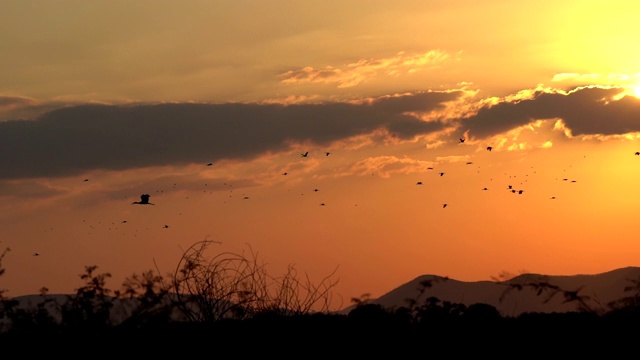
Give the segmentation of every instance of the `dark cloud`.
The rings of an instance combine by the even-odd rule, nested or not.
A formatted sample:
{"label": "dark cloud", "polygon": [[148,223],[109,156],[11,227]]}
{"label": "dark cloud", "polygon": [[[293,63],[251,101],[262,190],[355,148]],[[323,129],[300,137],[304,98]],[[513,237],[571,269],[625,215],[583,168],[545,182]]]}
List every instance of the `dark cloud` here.
{"label": "dark cloud", "polygon": [[25,97],[8,96],[4,96],[0,95],[0,109],[1,109],[9,107],[17,107],[22,106],[29,105],[33,103],[33,100],[30,99]]}
{"label": "dark cloud", "polygon": [[463,93],[427,92],[399,97],[385,97],[366,104],[341,103],[284,105],[264,104],[163,104],[130,106],[86,105],[63,108],[49,112],[32,121],[0,121],[0,179],[68,176],[94,169],[120,170],[139,167],[175,164],[205,163],[228,159],[248,159],[266,152],[287,151],[293,143],[310,142],[321,146],[338,140],[383,129],[402,140],[441,129],[445,125],[438,122],[425,122],[404,113],[408,111],[429,111],[441,107],[443,102],[453,100]]}
{"label": "dark cloud", "polygon": [[36,118],[47,112],[66,106],[71,105],[58,102],[53,102],[41,103],[31,98],[15,96],[4,96],[0,95],[0,122],[3,121],[19,119],[24,120]]}
{"label": "dark cloud", "polygon": [[602,134],[607,135],[621,134],[640,131],[640,100],[634,97],[627,96],[615,101],[611,99],[625,90],[618,88],[607,88],[589,87],[575,90],[567,94],[538,92],[532,99],[512,102],[505,102],[489,107],[483,108],[475,115],[461,121],[462,132],[468,130],[471,137],[480,139],[489,137],[529,123],[535,120],[561,118],[567,127],[571,129],[573,136]]}

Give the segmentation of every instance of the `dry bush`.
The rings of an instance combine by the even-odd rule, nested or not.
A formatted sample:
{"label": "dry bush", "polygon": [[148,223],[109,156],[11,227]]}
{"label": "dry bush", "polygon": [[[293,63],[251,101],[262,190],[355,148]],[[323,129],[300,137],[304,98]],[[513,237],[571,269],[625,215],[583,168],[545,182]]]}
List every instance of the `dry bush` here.
{"label": "dry bush", "polygon": [[293,266],[289,266],[286,272],[277,278],[269,275],[265,265],[258,260],[257,254],[250,250],[248,255],[228,252],[222,252],[208,259],[205,252],[215,241],[204,240],[194,244],[184,252],[173,276],[173,289],[177,295],[177,304],[191,322],[210,322],[225,319],[247,319],[259,314],[267,313],[285,315],[299,315],[327,311],[331,305],[332,295],[331,291],[339,281],[332,279],[335,271],[326,277],[318,284],[314,284],[307,275],[302,279]]}

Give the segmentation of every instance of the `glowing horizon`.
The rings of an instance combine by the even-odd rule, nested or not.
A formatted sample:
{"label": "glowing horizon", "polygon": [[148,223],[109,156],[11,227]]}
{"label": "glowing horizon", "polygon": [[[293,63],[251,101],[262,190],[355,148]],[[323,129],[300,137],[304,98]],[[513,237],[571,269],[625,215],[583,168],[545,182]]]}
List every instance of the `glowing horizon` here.
{"label": "glowing horizon", "polygon": [[[365,293],[375,298],[421,275],[432,274],[467,281],[488,280],[500,274],[529,272],[562,275],[598,273],[639,264],[635,219],[640,171],[639,69],[628,40],[639,34],[630,15],[638,5],[616,0],[604,9],[591,2],[503,4],[406,1],[358,6],[358,2],[342,3],[338,14],[330,1],[255,3],[202,2],[140,1],[127,7],[88,0],[69,8],[46,0],[24,4],[0,0],[0,42],[6,47],[0,89],[0,249],[11,248],[3,259],[0,286],[8,297],[36,293],[45,286],[53,293],[74,292],[85,265],[113,275],[108,287],[117,290],[126,277],[149,270],[172,273],[184,249],[206,238],[217,242],[211,251],[240,253],[253,249],[275,277],[292,265],[315,282],[334,272],[339,281],[334,291],[342,307]],[[146,192],[155,206],[132,206]]]}

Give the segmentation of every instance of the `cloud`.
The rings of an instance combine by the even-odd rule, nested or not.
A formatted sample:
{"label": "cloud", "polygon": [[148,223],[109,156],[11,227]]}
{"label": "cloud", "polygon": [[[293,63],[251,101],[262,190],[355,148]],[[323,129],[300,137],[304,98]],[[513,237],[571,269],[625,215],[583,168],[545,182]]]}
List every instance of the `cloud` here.
{"label": "cloud", "polygon": [[[546,119],[567,137],[591,137],[624,136],[640,131],[640,100],[632,96],[623,96],[625,89],[590,86],[567,91],[538,90],[527,96],[516,96],[499,100],[474,100],[478,105],[473,107],[465,91],[424,92],[380,97],[356,102],[288,104],[226,103],[220,104],[175,103],[124,105],[74,105],[50,111],[32,120],[12,120],[0,122],[0,180],[73,176],[95,170],[122,170],[226,161],[246,161],[265,155],[292,151],[302,147],[338,144],[362,143],[367,138],[389,144],[428,138],[431,145],[455,142],[464,133],[468,143],[507,135],[513,131]],[[28,112],[28,100],[3,98],[6,104],[19,103]],[[470,116],[460,116],[460,111],[450,107],[455,103],[471,112]],[[454,121],[441,115],[448,110],[460,117]],[[534,147],[549,147],[551,143],[544,145],[545,139],[537,145],[530,139]],[[52,105],[34,104],[39,109]]]}
{"label": "cloud", "polygon": [[399,76],[405,74],[413,73],[421,70],[437,68],[441,64],[451,58],[451,55],[444,51],[440,50],[433,50],[425,53],[413,54],[408,54],[401,52],[394,57],[377,59],[363,59],[340,68],[329,66],[323,68],[305,67],[280,74],[281,82],[285,84],[306,83],[336,83],[338,88],[347,88],[356,86],[370,79],[383,74],[390,76]]}
{"label": "cloud", "polygon": [[292,105],[227,103],[221,104],[172,103],[135,105],[90,105],[72,106],[51,111],[33,120],[16,120],[0,122],[0,179],[72,176],[91,170],[121,170],[146,167],[214,162],[224,160],[247,160],[262,154],[288,151],[300,144],[326,145],[353,137],[384,131],[389,136],[401,139],[409,139],[441,130],[445,125],[438,121],[425,121],[407,112],[430,112],[461,96],[462,92],[426,92],[392,97],[383,97],[360,103],[299,104]]}
{"label": "cloud", "polygon": [[6,111],[7,109],[11,109],[27,105],[32,105],[35,101],[27,97],[9,96],[0,96],[0,111]]}
{"label": "cloud", "polygon": [[351,169],[351,172],[361,176],[374,174],[383,178],[390,178],[392,174],[407,174],[424,172],[428,167],[433,165],[433,162],[423,161],[405,157],[403,158],[399,158],[395,156],[379,156],[364,159],[354,164]]}
{"label": "cloud", "polygon": [[553,92],[545,91],[538,91],[530,98],[499,102],[495,104],[489,104],[481,108],[473,115],[460,120],[460,127],[472,137],[476,139],[484,139],[539,120],[550,119],[561,119],[564,127],[570,129],[570,133],[574,136],[603,135],[617,135],[640,131],[640,124],[637,120],[640,115],[640,100],[632,96],[619,96],[627,91],[623,88],[614,88],[590,86],[577,88],[569,92],[557,91]]}
{"label": "cloud", "polygon": [[53,102],[40,102],[35,99],[27,97],[6,95],[0,95],[0,122],[9,120],[20,119],[26,120],[34,119],[50,111],[64,107],[74,105],[72,104],[59,101]]}

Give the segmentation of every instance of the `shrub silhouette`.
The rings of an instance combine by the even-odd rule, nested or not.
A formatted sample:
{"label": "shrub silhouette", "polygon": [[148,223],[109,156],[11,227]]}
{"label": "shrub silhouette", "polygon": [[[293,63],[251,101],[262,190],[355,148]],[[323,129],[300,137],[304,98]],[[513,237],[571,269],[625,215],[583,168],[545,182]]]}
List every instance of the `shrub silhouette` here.
{"label": "shrub silhouette", "polygon": [[[522,347],[542,331],[552,344],[560,346],[569,333],[579,338],[570,345],[576,347],[588,340],[590,345],[602,339],[624,338],[623,329],[635,328],[640,317],[640,279],[632,280],[625,290],[630,295],[609,304],[610,311],[601,313],[587,306],[588,297],[581,294],[581,289],[563,289],[541,278],[519,283],[505,283],[504,295],[527,288],[533,289],[543,302],[560,295],[566,303],[576,303],[576,311],[568,313],[529,313],[514,317],[503,317],[494,306],[481,303],[466,305],[442,300],[429,294],[429,290],[448,278],[436,278],[421,282],[414,298],[406,299],[406,305],[395,308],[385,308],[370,301],[369,294],[351,300],[355,305],[349,313],[330,312],[335,271],[315,285],[306,275],[301,277],[292,265],[281,276],[271,276],[250,247],[248,254],[221,252],[209,257],[207,251],[214,242],[207,240],[195,243],[184,252],[173,273],[162,276],[156,271],[150,270],[127,277],[119,290],[108,289],[107,282],[112,276],[107,272],[98,272],[98,266],[86,266],[80,275],[81,285],[61,303],[49,295],[46,286],[40,290],[41,302],[34,308],[20,307],[18,301],[5,296],[7,290],[0,291],[0,340],[4,345],[24,336],[42,335],[40,339],[52,337],[63,344],[85,340],[93,346],[104,347],[105,343],[118,344],[116,348],[136,341],[142,349],[154,342],[179,347],[183,344],[202,344],[213,339],[219,345],[239,341],[248,344],[263,344],[266,349],[274,348],[274,343],[259,342],[266,337],[284,339],[308,346],[322,347],[313,338],[332,336],[333,344],[344,344],[359,349],[363,346],[379,349],[399,341],[408,346],[425,346],[442,347],[453,342],[485,341],[496,340]],[[2,259],[9,251],[8,247],[0,255],[0,275],[4,274]],[[448,349],[454,354],[459,346]]]}
{"label": "shrub silhouette", "polygon": [[[0,278],[5,272],[5,270],[2,264],[2,262],[5,256],[10,250],[10,249],[11,248],[7,247],[1,252],[0,253]],[[0,288],[0,301],[5,300],[6,300],[5,296],[3,295],[8,291],[5,289]]]}
{"label": "shrub silhouette", "polygon": [[520,283],[508,282],[498,282],[501,284],[505,285],[506,287],[500,298],[501,302],[511,291],[521,291],[526,288],[529,288],[534,290],[538,296],[544,296],[543,302],[547,303],[557,296],[561,296],[564,298],[563,303],[574,303],[576,306],[578,311],[593,312],[598,312],[598,309],[594,309],[587,303],[591,298],[587,295],[580,294],[582,287],[572,290],[563,289],[560,287],[549,282],[546,277],[542,277],[537,279]]}
{"label": "shrub silhouette", "polygon": [[147,327],[170,322],[174,306],[170,293],[171,287],[164,282],[164,278],[152,270],[149,270],[140,274],[134,274],[130,277],[126,279],[122,285],[122,291],[116,291],[116,296],[130,305],[130,312],[124,315],[125,318],[120,325],[121,327],[136,328]]}
{"label": "shrub silhouette", "polygon": [[111,277],[111,273],[93,274],[98,266],[85,266],[85,273],[81,274],[80,278],[85,281],[85,284],[77,289],[75,295],[69,295],[67,301],[63,304],[61,309],[62,317],[61,324],[65,327],[83,330],[94,330],[111,326],[110,316],[113,305],[113,298],[109,295],[112,291],[106,287],[106,279]]}
{"label": "shrub silhouette", "polygon": [[[265,265],[258,262],[257,254],[251,252],[251,256],[225,252],[208,259],[204,251],[215,242],[206,240],[195,244],[185,251],[173,275],[168,275],[169,280],[151,270],[130,276],[123,282],[121,290],[113,291],[105,285],[111,273],[97,273],[98,266],[85,266],[85,272],[80,275],[83,284],[60,304],[48,297],[46,287],[41,290],[42,302],[38,304],[37,310],[20,308],[17,301],[4,298],[0,299],[0,320],[5,319],[6,328],[14,333],[25,329],[41,328],[55,326],[59,330],[70,330],[76,333],[115,329],[128,330],[145,328],[174,322],[193,323],[211,323],[226,320],[246,320],[261,315],[263,319],[268,317],[299,316],[317,313],[327,313],[331,303],[331,290],[338,282],[332,279],[335,271],[317,284],[312,283],[307,276],[301,280],[294,266],[289,266],[285,274],[279,277],[272,277],[267,273]],[[114,305],[119,304],[120,320],[113,320]],[[51,312],[61,314],[58,321],[51,316]],[[4,272],[0,262],[0,275]],[[8,252],[6,249],[0,259]]]}
{"label": "shrub silhouette", "polygon": [[57,322],[51,314],[51,310],[50,303],[54,306],[53,299],[47,297],[48,288],[42,288],[39,293],[43,300],[37,304],[36,309],[25,308],[21,308],[18,301],[14,299],[6,299],[0,303],[0,319],[6,319],[10,322],[7,326],[14,332],[19,333],[44,332],[55,330]]}
{"label": "shrub silhouette", "polygon": [[248,255],[223,252],[210,259],[206,257],[205,252],[214,241],[204,240],[193,245],[185,251],[177,266],[173,280],[173,289],[177,297],[176,304],[191,322],[213,322],[225,319],[244,320],[261,313],[268,313],[288,315],[298,315],[327,311],[331,304],[331,290],[339,281],[331,279],[335,271],[325,278],[318,284],[313,284],[307,276],[302,280],[291,265],[281,277],[273,277],[268,274],[265,265],[259,262],[257,254],[252,251]]}

